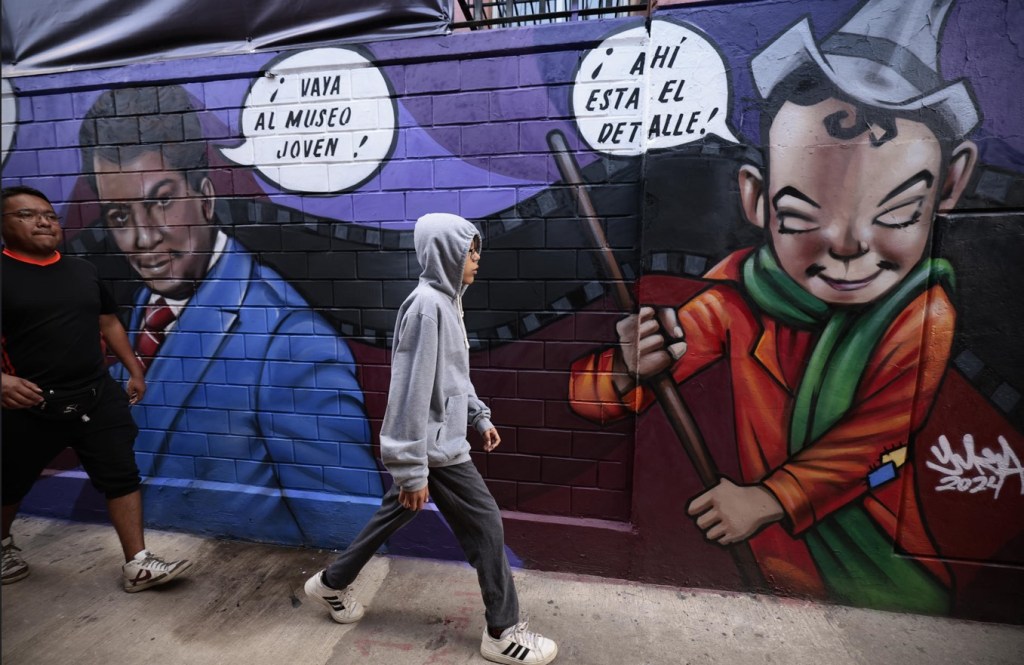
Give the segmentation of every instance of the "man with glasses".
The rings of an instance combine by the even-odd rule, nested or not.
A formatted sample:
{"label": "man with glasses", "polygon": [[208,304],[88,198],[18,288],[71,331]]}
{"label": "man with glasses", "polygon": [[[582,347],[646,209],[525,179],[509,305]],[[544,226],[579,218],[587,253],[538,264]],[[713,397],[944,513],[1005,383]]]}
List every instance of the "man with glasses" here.
{"label": "man with glasses", "polygon": [[[188,560],[166,562],[148,551],[144,543],[140,478],[133,451],[137,429],[128,408],[146,393],[146,382],[116,314],[117,305],[93,266],[84,260],[63,256],[57,249],[63,237],[60,221],[44,193],[24,186],[3,189],[2,394],[2,581],[4,585],[24,579],[30,573],[11,537],[11,527],[21,502],[45,466],[67,446],[75,450],[94,487],[106,496],[109,515],[122,545],[125,561],[121,571],[124,591],[134,592],[167,582],[191,566]],[[106,373],[101,338],[109,350],[130,369],[126,392]]]}

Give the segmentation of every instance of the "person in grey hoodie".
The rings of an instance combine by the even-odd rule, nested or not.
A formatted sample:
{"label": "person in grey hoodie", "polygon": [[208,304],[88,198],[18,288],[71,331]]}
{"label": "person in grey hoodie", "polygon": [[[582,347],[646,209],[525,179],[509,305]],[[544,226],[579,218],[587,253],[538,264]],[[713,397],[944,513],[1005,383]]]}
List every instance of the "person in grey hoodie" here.
{"label": "person in grey hoodie", "polygon": [[416,287],[399,308],[395,330],[389,398],[380,436],[382,460],[395,481],[379,509],[349,547],[324,570],[313,575],[305,584],[305,594],[329,610],[331,618],[340,623],[357,622],[365,613],[349,587],[368,560],[390,536],[414,518],[431,497],[447,521],[477,574],[485,607],[486,627],[481,638],[482,657],[498,663],[543,665],[555,659],[558,646],[551,640],[529,630],[526,621],[520,621],[517,595],[505,551],[500,511],[470,457],[467,429],[470,424],[482,435],[486,452],[500,445],[500,436],[490,420],[491,411],[477,396],[469,374],[469,341],[463,320],[462,295],[474,281],[480,263],[481,235],[474,225],[458,215],[436,213],[420,217],[414,229],[415,250],[422,270]]}

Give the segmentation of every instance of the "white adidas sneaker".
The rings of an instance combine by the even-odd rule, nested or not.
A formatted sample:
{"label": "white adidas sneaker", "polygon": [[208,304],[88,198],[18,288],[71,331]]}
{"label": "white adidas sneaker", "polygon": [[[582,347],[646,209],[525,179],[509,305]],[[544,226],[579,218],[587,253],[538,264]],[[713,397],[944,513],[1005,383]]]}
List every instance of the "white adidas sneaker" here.
{"label": "white adidas sneaker", "polygon": [[327,608],[332,619],[338,623],[347,624],[359,621],[364,616],[364,607],[355,599],[350,586],[343,590],[337,590],[327,586],[323,581],[322,577],[323,571],[319,571],[307,580],[304,586],[304,591],[308,597]]}
{"label": "white adidas sneaker", "polygon": [[557,655],[558,649],[555,642],[536,633],[529,631],[527,621],[523,621],[518,624],[507,629],[503,632],[500,638],[496,639],[490,637],[485,627],[480,650],[482,656],[489,661],[514,665],[526,664],[531,665],[544,665],[553,661]]}

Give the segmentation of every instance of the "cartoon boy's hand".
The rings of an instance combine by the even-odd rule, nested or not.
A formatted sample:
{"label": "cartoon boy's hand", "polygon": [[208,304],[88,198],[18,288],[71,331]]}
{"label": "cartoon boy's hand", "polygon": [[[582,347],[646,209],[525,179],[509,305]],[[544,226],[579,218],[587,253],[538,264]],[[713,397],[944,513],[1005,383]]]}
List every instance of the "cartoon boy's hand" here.
{"label": "cartoon boy's hand", "polygon": [[766,525],[784,518],[784,512],[780,503],[771,492],[761,485],[736,485],[724,477],[716,486],[693,499],[687,507],[687,513],[695,519],[696,524],[704,533],[708,540],[724,545],[728,545],[745,540],[753,535]]}
{"label": "cartoon boy's hand", "polygon": [[619,337],[621,357],[629,373],[642,382],[671,367],[685,352],[687,347],[684,335],[675,310],[671,308],[662,308],[656,311],[653,307],[642,307],[637,314],[631,315],[619,321],[616,326]]}

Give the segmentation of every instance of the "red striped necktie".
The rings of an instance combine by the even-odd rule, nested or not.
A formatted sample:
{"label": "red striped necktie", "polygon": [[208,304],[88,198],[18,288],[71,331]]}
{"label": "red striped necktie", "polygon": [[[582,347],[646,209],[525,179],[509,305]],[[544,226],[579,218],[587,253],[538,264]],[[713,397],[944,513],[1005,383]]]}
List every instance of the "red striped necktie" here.
{"label": "red striped necktie", "polygon": [[143,366],[147,371],[159,348],[166,336],[166,328],[177,318],[173,310],[163,298],[159,298],[154,302],[146,307],[143,325],[136,339],[135,352]]}

